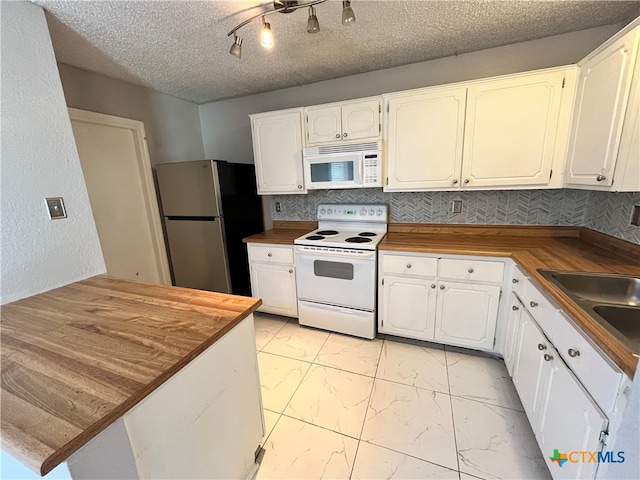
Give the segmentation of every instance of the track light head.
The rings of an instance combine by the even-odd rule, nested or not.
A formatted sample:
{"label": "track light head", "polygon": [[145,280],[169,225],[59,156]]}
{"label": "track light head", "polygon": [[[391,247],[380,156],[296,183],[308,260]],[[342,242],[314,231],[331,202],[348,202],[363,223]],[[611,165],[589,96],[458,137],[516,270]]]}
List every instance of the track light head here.
{"label": "track light head", "polygon": [[350,25],[356,22],[355,15],[353,10],[351,6],[350,7],[351,1],[349,0],[343,0],[342,23],[344,25]]}
{"label": "track light head", "polygon": [[261,34],[261,44],[266,48],[272,48],[274,44],[273,34],[271,30],[270,23],[266,22],[264,16],[262,18],[263,28]]}
{"label": "track light head", "polygon": [[316,33],[320,31],[320,27],[319,22],[317,18],[315,9],[312,5],[309,8],[309,15],[307,25],[307,32],[310,33]]}
{"label": "track light head", "polygon": [[234,42],[231,47],[229,53],[236,57],[236,58],[240,59],[242,54],[242,38],[238,37],[235,33],[234,36]]}

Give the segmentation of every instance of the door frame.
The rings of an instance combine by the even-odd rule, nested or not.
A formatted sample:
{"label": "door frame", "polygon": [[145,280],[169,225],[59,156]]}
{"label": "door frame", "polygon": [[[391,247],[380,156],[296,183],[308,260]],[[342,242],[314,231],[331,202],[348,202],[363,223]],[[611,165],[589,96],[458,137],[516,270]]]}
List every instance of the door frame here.
{"label": "door frame", "polygon": [[84,123],[119,128],[131,131],[135,143],[137,164],[147,220],[147,224],[150,230],[156,267],[161,284],[168,285],[172,284],[163,230],[160,218],[160,214],[147,142],[144,123],[141,121],[94,112],[73,108],[68,108],[70,120]]}

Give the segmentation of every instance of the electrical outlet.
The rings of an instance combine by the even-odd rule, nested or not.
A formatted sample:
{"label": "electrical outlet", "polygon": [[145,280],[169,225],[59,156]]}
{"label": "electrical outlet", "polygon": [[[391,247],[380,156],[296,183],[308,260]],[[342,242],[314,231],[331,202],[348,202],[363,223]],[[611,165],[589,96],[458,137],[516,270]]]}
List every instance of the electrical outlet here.
{"label": "electrical outlet", "polygon": [[275,208],[276,212],[280,213],[281,211],[281,203],[279,202],[275,202]]}
{"label": "electrical outlet", "polygon": [[67,218],[66,211],[64,206],[63,197],[54,197],[52,198],[45,198],[45,202],[48,210],[50,220],[58,219]]}
{"label": "electrical outlet", "polygon": [[632,214],[630,224],[634,226],[640,226],[640,205],[635,205],[632,210]]}
{"label": "electrical outlet", "polygon": [[451,213],[456,214],[458,214],[462,212],[462,200],[453,200],[452,203],[451,209]]}

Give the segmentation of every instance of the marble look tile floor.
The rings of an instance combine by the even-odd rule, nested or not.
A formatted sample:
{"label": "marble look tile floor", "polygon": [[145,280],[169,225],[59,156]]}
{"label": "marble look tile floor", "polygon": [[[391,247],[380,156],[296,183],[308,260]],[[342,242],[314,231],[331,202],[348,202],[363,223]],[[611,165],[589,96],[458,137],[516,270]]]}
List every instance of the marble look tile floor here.
{"label": "marble look tile floor", "polygon": [[460,349],[388,337],[371,341],[299,326],[295,319],[255,313],[256,340],[265,414],[266,435],[263,441],[264,453],[256,478],[337,479],[546,479],[551,478],[512,383],[502,361]]}

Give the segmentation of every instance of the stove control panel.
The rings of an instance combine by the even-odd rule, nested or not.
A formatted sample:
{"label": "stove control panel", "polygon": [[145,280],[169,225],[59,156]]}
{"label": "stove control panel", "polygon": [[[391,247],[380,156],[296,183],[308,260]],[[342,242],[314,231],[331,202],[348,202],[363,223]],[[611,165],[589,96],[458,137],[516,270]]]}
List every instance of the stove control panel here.
{"label": "stove control panel", "polygon": [[386,223],[388,220],[388,206],[383,204],[319,204],[317,211],[317,220],[346,220],[361,221],[382,222]]}

